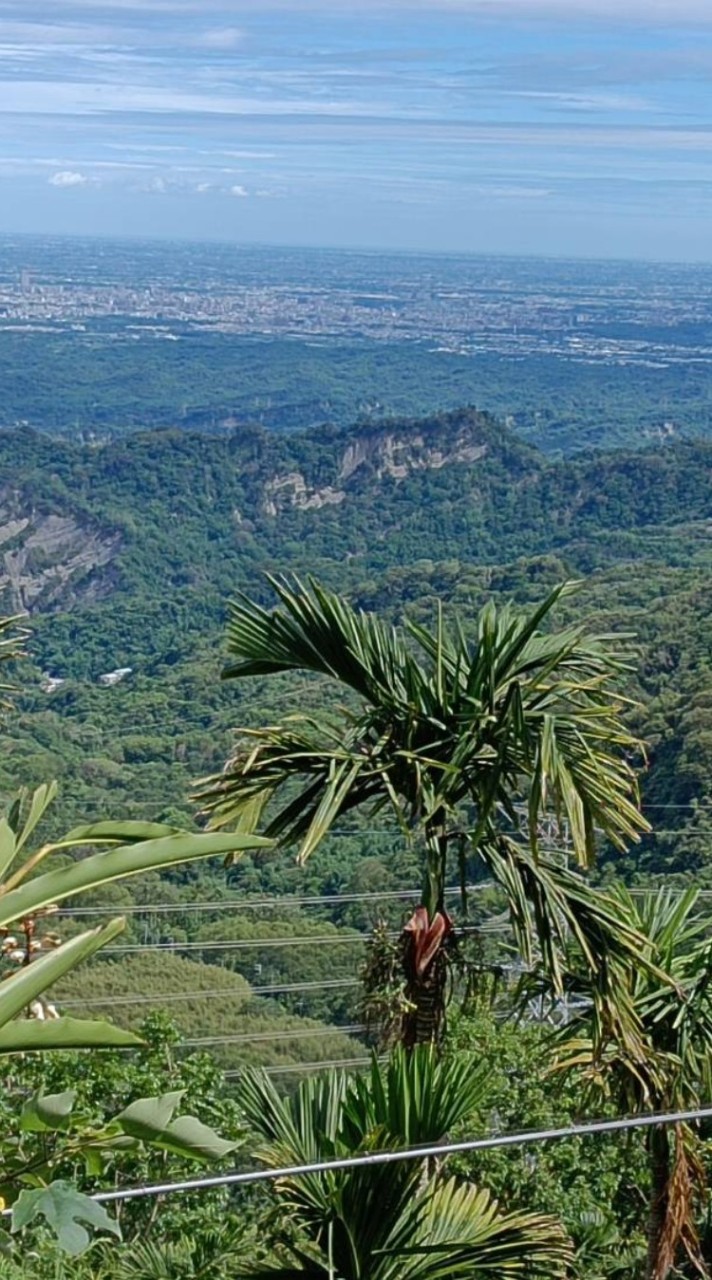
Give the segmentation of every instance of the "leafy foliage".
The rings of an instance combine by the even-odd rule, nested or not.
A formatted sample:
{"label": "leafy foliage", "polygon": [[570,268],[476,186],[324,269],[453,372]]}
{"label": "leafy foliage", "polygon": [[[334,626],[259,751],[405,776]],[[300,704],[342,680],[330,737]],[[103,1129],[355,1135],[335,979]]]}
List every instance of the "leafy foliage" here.
{"label": "leafy foliage", "polygon": [[[502,1213],[489,1194],[428,1169],[422,1161],[401,1161],[279,1179],[275,1187],[282,1229],[276,1233],[276,1258],[243,1272],[264,1278],[332,1275],[342,1280],[393,1280],[397,1277],[468,1276],[564,1275],[569,1255],[567,1241],[553,1218],[523,1213]],[[480,1102],[485,1087],[484,1073],[473,1072],[471,1061],[439,1061],[431,1048],[422,1047],[409,1054],[397,1052],[384,1069],[375,1061],[368,1076],[352,1082],[334,1072],[317,1081],[304,1082],[291,1101],[281,1100],[266,1077],[257,1075],[244,1082],[241,1099],[248,1121],[263,1140],[257,1155],[271,1168],[346,1157],[420,1143],[436,1144]]]}

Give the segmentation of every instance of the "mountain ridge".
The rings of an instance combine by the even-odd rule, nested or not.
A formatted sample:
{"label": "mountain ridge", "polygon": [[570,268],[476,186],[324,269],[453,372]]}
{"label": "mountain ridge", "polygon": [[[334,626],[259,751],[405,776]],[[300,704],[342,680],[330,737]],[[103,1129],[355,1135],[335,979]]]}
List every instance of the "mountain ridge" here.
{"label": "mountain ridge", "polygon": [[596,452],[553,462],[488,415],[471,408],[422,419],[340,429],[326,428],[280,437],[256,427],[220,438],[167,430],[141,433],[98,447],[53,441],[27,430],[0,434],[0,607],[42,612],[161,587],[160,594],[207,591],[225,595],[254,583],[264,567],[317,571],[356,560],[366,574],[429,557],[446,559],[455,554],[472,563],[502,562],[519,556],[569,552],[577,568],[576,544],[644,535],[654,529],[669,540],[677,524],[695,525],[701,538],[712,515],[712,441],[670,441],[645,450]]}

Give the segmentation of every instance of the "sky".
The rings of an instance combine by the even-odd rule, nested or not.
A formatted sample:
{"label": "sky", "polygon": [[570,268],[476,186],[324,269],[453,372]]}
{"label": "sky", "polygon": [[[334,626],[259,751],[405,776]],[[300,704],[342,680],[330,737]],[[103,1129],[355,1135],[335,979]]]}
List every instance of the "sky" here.
{"label": "sky", "polygon": [[252,243],[712,261],[712,0],[333,0],[0,0],[0,233],[154,236]]}

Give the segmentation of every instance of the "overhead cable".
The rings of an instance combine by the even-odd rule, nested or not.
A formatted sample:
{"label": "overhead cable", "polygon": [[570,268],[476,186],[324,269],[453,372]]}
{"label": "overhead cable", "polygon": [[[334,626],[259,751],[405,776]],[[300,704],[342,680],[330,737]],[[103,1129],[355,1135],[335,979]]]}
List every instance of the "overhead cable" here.
{"label": "overhead cable", "polygon": [[[250,940],[219,940],[130,944],[123,946],[102,948],[101,956],[132,954],[161,951],[252,950],[256,949],[330,945],[350,946],[368,944],[372,939],[372,934],[355,934],[340,935],[297,935],[293,937],[265,938],[258,937]],[[457,931],[458,935],[510,932],[510,925],[496,916],[475,926],[460,926]],[[401,933],[394,931],[384,935],[392,941],[401,937]]]}
{"label": "overhead cable", "polygon": [[[138,914],[158,912],[173,913],[271,908],[285,906],[337,905],[414,897],[421,895],[421,887],[394,891],[374,891],[366,893],[314,895],[310,896],[272,895],[250,899],[228,899],[205,902],[141,904],[127,906],[101,907],[60,908],[55,914],[68,916],[115,914]],[[492,887],[490,882],[465,887],[467,893]],[[461,895],[462,889],[453,887],[444,890],[446,896]]]}
{"label": "overhead cable", "polygon": [[254,995],[270,995],[300,993],[360,986],[359,979],[336,979],[330,980],[288,984],[271,984],[259,986],[251,986],[246,990],[239,988],[212,988],[162,994],[133,996],[118,996],[108,993],[103,997],[96,998],[59,1000],[63,1008],[150,1004],[158,1004],[207,999],[224,999],[239,998],[247,1002]]}
{"label": "overhead cable", "polygon": [[438,1159],[451,1154],[466,1153],[622,1132],[636,1129],[712,1120],[712,1106],[702,1108],[595,1121],[577,1125],[497,1135],[451,1143],[373,1152],[361,1155],[268,1169],[240,1171],[211,1177],[100,1192],[91,1198],[104,1203],[215,1188],[281,1180],[287,1177],[295,1177],[416,1160]]}
{"label": "overhead cable", "polygon": [[212,1036],[183,1040],[175,1047],[179,1049],[207,1047],[236,1044],[330,1037],[340,1035],[353,1035],[364,1032],[367,1028],[362,1024],[351,1024],[339,1027],[332,1026],[283,1031],[250,1032],[224,1036]]}

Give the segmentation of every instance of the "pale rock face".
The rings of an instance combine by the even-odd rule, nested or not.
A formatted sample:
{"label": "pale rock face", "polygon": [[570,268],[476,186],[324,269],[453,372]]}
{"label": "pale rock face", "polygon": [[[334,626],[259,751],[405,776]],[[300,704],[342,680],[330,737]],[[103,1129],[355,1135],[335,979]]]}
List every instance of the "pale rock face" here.
{"label": "pale rock face", "polygon": [[297,471],[281,474],[266,482],[262,507],[264,514],[275,518],[280,511],[290,507],[306,510],[342,503],[347,497],[349,482],[364,465],[369,464],[379,481],[387,476],[399,482],[415,471],[437,470],[449,465],[472,465],[487,454],[487,445],[475,442],[464,430],[444,447],[428,440],[424,433],[400,435],[391,430],[366,434],[348,444],[342,454],[338,475],[339,487],[326,486],[320,489],[309,489],[303,473]]}
{"label": "pale rock face", "polygon": [[422,434],[412,434],[405,437],[400,437],[392,433],[385,432],[365,437],[347,446],[342,457],[339,479],[344,481],[350,478],[364,463],[369,462],[375,469],[378,478],[388,475],[398,480],[417,470],[435,470],[450,464],[474,463],[485,455],[488,447],[483,444],[475,444],[464,435],[459,439],[455,439],[449,449],[444,450],[428,443]]}
{"label": "pale rock face", "polygon": [[94,571],[108,567],[119,551],[121,540],[119,533],[105,533],[82,523],[74,517],[39,513],[22,502],[20,494],[6,489],[0,492],[0,608],[11,613],[30,613],[36,608],[45,608],[61,601],[63,607],[72,599],[92,600],[102,595],[102,583]]}
{"label": "pale rock face", "polygon": [[264,497],[262,507],[265,515],[276,516],[279,510],[289,506],[301,509],[317,509],[327,505],[336,505],[344,501],[346,492],[328,486],[321,489],[308,490],[304,476],[299,472],[291,472],[267,481],[264,487]]}

